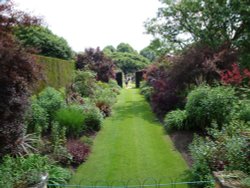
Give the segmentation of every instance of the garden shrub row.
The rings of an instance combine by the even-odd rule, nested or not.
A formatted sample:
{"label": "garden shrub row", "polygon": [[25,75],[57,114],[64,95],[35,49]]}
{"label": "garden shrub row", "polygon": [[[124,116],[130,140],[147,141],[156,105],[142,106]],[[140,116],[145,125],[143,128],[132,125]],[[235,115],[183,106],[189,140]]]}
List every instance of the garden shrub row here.
{"label": "garden shrub row", "polygon": [[[208,183],[213,181],[213,171],[221,171],[233,174],[241,172],[246,174],[246,178],[240,177],[242,184],[249,186],[249,181],[250,165],[249,161],[250,153],[249,147],[250,121],[250,112],[249,83],[248,70],[242,70],[235,64],[232,65],[232,71],[225,71],[217,81],[209,82],[205,82],[202,79],[193,84],[186,85],[181,92],[175,93],[175,86],[171,85],[171,78],[167,78],[172,75],[169,69],[172,65],[163,64],[156,66],[151,66],[149,72],[146,73],[146,80],[142,85],[141,92],[150,103],[154,109],[159,110],[160,115],[163,111],[167,112],[164,118],[164,128],[169,133],[176,131],[187,130],[198,133],[189,147],[189,151],[193,161],[190,171],[190,181],[209,181],[193,187],[203,187],[210,188],[214,187],[213,183]],[[243,76],[237,76],[244,72]]]}
{"label": "garden shrub row", "polygon": [[[39,18],[32,16],[25,12],[16,10],[12,1],[5,1],[0,3],[0,29],[1,77],[0,81],[1,85],[1,99],[0,155],[0,187],[12,188],[16,187],[20,188],[33,186],[41,181],[41,175],[48,172],[49,178],[49,184],[66,184],[71,175],[69,165],[78,165],[87,159],[90,148],[91,139],[85,138],[93,135],[100,129],[103,118],[111,114],[111,106],[114,104],[116,96],[119,92],[119,87],[111,79],[114,75],[114,65],[112,61],[106,57],[98,50],[94,52],[102,55],[102,59],[98,58],[98,62],[89,62],[88,68],[95,72],[89,75],[99,75],[92,80],[83,75],[87,83],[94,82],[93,93],[78,93],[77,89],[79,87],[74,79],[75,71],[75,63],[71,61],[35,55],[31,53],[36,53],[66,59],[71,59],[73,54],[70,48],[65,40],[55,35],[41,24],[44,22]],[[85,55],[96,56],[90,52],[86,51]],[[29,86],[34,86],[31,92]],[[35,81],[39,82],[35,87]],[[106,82],[101,84],[100,80]],[[83,135],[85,139],[80,139]],[[29,96],[32,92],[33,97]]]}
{"label": "garden shrub row", "polygon": [[[22,160],[29,160],[29,157],[32,157],[31,153],[35,153],[38,157],[43,158],[42,155],[44,155],[56,165],[60,164],[64,166],[72,165],[75,167],[86,160],[90,151],[91,143],[91,136],[101,129],[103,119],[111,114],[112,105],[116,102],[116,97],[119,93],[120,88],[114,80],[110,79],[108,83],[95,80],[95,73],[89,70],[76,71],[73,81],[71,85],[65,89],[56,90],[55,88],[49,87],[46,88],[32,98],[30,107],[26,114],[26,135],[33,135],[30,141],[26,140],[26,149],[28,157],[23,157]],[[65,175],[55,182],[60,184],[67,181],[69,175],[65,173],[63,168],[61,173]],[[8,168],[15,172],[16,167],[10,166],[4,162],[5,168]],[[12,174],[13,178],[13,182],[23,178]],[[91,83],[93,87],[81,87],[89,83]],[[37,170],[34,166],[31,170]],[[45,169],[41,169],[42,172],[47,170]],[[19,171],[23,170],[21,166]],[[0,174],[4,172],[0,170]],[[5,182],[0,181],[0,184]]]}
{"label": "garden shrub row", "polygon": [[201,85],[190,92],[187,97],[187,101],[185,106],[185,110],[177,110],[169,112],[166,116],[164,122],[164,126],[166,130],[174,129],[178,130],[182,129],[205,130],[206,127],[210,127],[213,121],[214,121],[220,126],[230,120],[230,116],[233,111],[233,106],[235,106],[237,101],[234,89],[230,87],[221,86],[211,87],[207,85]]}

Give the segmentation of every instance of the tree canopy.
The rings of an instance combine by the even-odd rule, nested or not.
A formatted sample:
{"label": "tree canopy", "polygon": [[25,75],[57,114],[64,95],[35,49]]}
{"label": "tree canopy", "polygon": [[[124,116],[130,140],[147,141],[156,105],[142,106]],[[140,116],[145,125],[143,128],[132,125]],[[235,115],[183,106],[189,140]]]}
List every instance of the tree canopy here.
{"label": "tree canopy", "polygon": [[116,52],[116,48],[114,46],[110,45],[109,45],[107,46],[103,49],[103,52],[106,54],[113,54],[111,53]]}
{"label": "tree canopy", "polygon": [[114,61],[117,66],[126,74],[128,73],[132,73],[145,68],[150,63],[149,60],[138,54],[132,53],[123,52],[125,53],[117,52],[116,52],[112,54],[111,57]]}
{"label": "tree canopy", "polygon": [[150,60],[141,55],[128,44],[124,43],[120,43],[117,47],[116,50],[114,47],[108,46],[103,49],[104,53],[112,59],[117,67],[121,69],[125,74],[130,73],[143,69],[148,65],[150,64]]}
{"label": "tree canopy", "polygon": [[51,57],[54,57],[64,59],[71,59],[72,57],[72,51],[67,42],[64,38],[58,36],[52,33],[52,31],[45,27],[39,26],[20,26],[15,28],[15,35],[20,42],[26,47],[31,48],[33,48],[38,51],[39,54]]}
{"label": "tree canopy", "polygon": [[249,28],[250,22],[250,1],[246,0],[239,1],[237,0],[193,0],[171,1],[161,0],[163,7],[158,10],[157,17],[150,20],[145,23],[148,33],[152,34],[163,43],[171,49],[178,50],[183,48],[187,45],[194,42],[202,42],[212,47],[217,48],[223,45],[227,44],[235,48],[239,49],[243,56],[249,54],[250,48],[250,32]]}
{"label": "tree canopy", "polygon": [[150,47],[152,46],[149,46],[145,48],[140,51],[140,55],[146,58],[152,62],[156,59],[157,55],[157,53]]}
{"label": "tree canopy", "polygon": [[120,43],[117,47],[117,52],[122,52],[127,53],[125,52],[130,53],[135,53],[136,52],[133,48],[132,46],[127,43]]}

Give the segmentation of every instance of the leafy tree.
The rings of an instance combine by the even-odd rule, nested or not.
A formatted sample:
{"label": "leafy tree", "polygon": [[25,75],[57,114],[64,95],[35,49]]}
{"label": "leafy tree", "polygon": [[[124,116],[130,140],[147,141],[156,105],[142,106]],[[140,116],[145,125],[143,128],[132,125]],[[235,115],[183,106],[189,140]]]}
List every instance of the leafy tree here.
{"label": "leafy tree", "polygon": [[156,58],[156,52],[149,47],[151,46],[149,46],[145,48],[140,51],[140,55],[141,55],[146,58],[150,60],[152,63]]}
{"label": "leafy tree", "polygon": [[6,154],[17,154],[23,142],[24,130],[24,114],[28,101],[29,93],[28,86],[33,83],[36,77],[36,67],[34,63],[34,59],[16,42],[12,34],[13,26],[22,25],[28,25],[39,24],[40,20],[30,16],[27,14],[20,11],[16,11],[10,1],[0,4],[0,76],[0,88],[1,86],[0,95],[0,141],[0,158]]}
{"label": "leafy tree", "polygon": [[122,70],[125,74],[135,72],[139,70],[143,69],[149,65],[150,63],[150,61],[144,57],[140,55],[135,53],[121,52],[116,52],[112,54],[111,53],[111,57],[117,66],[118,67]]}
{"label": "leafy tree", "polygon": [[120,43],[117,47],[117,52],[123,52],[132,53],[136,53],[136,51],[131,47],[133,46],[128,45],[130,44],[124,43]]}
{"label": "leafy tree", "polygon": [[155,36],[162,42],[175,49],[180,49],[193,42],[202,42],[214,48],[217,48],[225,44],[240,51],[242,59],[242,62],[249,60],[250,45],[249,41],[250,37],[249,24],[250,26],[250,2],[246,0],[239,1],[233,0],[202,0],[198,1],[194,0],[169,1],[161,0],[164,6],[158,10],[157,17],[152,19],[145,24],[147,31]]}
{"label": "leafy tree", "polygon": [[82,70],[86,68],[91,70],[97,73],[97,80],[99,80],[105,82],[109,82],[110,79],[115,77],[115,73],[114,70],[115,66],[112,60],[108,57],[98,48],[97,49],[89,48],[91,49],[86,49],[84,53],[80,54],[78,54],[77,59],[76,68],[80,70]]}
{"label": "leafy tree", "polygon": [[129,44],[121,43],[117,46],[117,49],[116,49],[112,46],[108,46],[104,48],[103,52],[113,60],[116,66],[122,70],[125,74],[130,73],[143,69],[148,65],[150,64],[150,61],[148,59],[141,55],[136,52]]}
{"label": "leafy tree", "polygon": [[107,46],[103,49],[103,52],[106,54],[111,54],[115,52],[116,51],[115,47],[111,46],[113,45],[109,45]]}
{"label": "leafy tree", "polygon": [[21,42],[25,47],[32,48],[33,48],[39,51],[37,52],[42,55],[64,59],[71,59],[73,54],[72,51],[67,42],[64,38],[58,36],[52,33],[52,31],[47,28],[40,26],[22,26],[20,27],[16,27],[15,30],[15,35]]}

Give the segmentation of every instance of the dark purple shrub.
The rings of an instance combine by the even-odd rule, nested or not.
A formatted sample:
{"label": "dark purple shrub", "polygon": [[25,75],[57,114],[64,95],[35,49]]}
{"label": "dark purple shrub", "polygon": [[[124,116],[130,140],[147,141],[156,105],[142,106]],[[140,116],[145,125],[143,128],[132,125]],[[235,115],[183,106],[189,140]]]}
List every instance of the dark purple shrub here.
{"label": "dark purple shrub", "polygon": [[28,102],[29,90],[29,85],[32,84],[36,77],[35,75],[37,66],[35,66],[34,59],[17,43],[12,35],[12,27],[16,25],[20,25],[33,24],[35,21],[35,19],[30,17],[26,14],[21,12],[15,12],[12,6],[13,6],[11,2],[7,1],[7,3],[0,4],[0,100],[0,157],[6,154],[15,154],[19,152],[18,149],[21,144],[23,140],[24,128],[23,124],[24,122],[24,115],[26,107]]}
{"label": "dark purple shrub", "polygon": [[72,157],[72,163],[75,165],[79,165],[86,160],[87,157],[90,151],[90,150],[89,146],[88,146],[84,144],[79,140],[68,140],[67,145],[68,152],[72,155],[73,159]]}
{"label": "dark purple shrub", "polygon": [[104,53],[98,48],[97,49],[89,48],[91,49],[86,49],[84,53],[82,54],[78,54],[77,59],[76,68],[80,70],[82,70],[86,68],[88,68],[93,71],[97,73],[97,80],[99,80],[103,82],[108,82],[112,77],[113,79],[115,78],[115,74],[114,70],[115,66],[112,60],[108,57],[106,57]]}
{"label": "dark purple shrub", "polygon": [[187,93],[194,85],[198,85],[203,82],[212,83],[216,80],[220,80],[220,70],[224,69],[229,66],[233,63],[237,61],[237,53],[226,46],[226,45],[217,50],[217,51],[203,45],[197,44],[190,47],[184,51],[180,55],[173,57],[165,57],[161,59],[157,63],[150,66],[146,72],[144,76],[149,85],[153,86],[153,91],[150,99],[153,110],[160,118],[164,116],[167,112],[175,108],[184,106],[185,100]]}

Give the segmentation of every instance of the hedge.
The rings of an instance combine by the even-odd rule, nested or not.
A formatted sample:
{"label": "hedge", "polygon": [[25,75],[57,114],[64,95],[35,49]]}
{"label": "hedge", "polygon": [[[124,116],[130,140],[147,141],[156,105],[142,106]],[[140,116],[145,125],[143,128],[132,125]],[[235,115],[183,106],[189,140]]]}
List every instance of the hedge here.
{"label": "hedge", "polygon": [[142,71],[138,71],[138,73],[137,71],[135,75],[136,79],[136,88],[139,88],[140,87],[140,83],[143,79],[143,72]]}
{"label": "hedge", "polygon": [[38,83],[34,91],[36,93],[48,86],[53,87],[58,89],[66,86],[72,82],[75,66],[75,62],[71,61],[68,61],[56,58],[41,56],[36,55],[35,58],[36,58],[36,62],[40,64],[42,69],[43,77]]}
{"label": "hedge", "polygon": [[117,72],[116,75],[116,80],[118,85],[122,88],[123,86],[123,77],[122,72]]}

